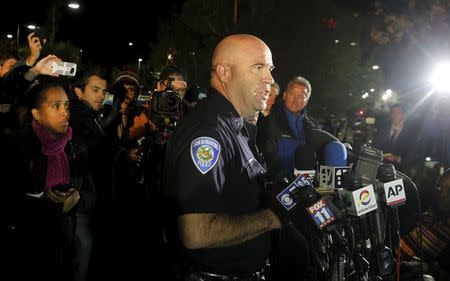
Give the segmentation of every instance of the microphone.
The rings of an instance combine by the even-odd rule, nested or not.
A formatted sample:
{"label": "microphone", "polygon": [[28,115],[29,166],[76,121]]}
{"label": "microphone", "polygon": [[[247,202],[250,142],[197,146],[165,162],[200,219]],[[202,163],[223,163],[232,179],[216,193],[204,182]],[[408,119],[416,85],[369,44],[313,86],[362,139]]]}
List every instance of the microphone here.
{"label": "microphone", "polygon": [[316,154],[314,150],[311,145],[307,144],[302,145],[298,146],[295,152],[294,159],[294,175],[297,176],[302,175],[308,180],[311,185],[314,185],[317,166],[317,161]]}
{"label": "microphone", "polygon": [[339,142],[339,139],[334,136],[331,134],[323,130],[314,128],[309,130],[308,130],[306,134],[306,142],[312,145],[313,150],[316,151],[322,151],[323,147],[327,144],[331,142]]}
{"label": "microphone", "polygon": [[339,198],[343,200],[346,206],[347,214],[358,217],[377,209],[378,207],[373,185],[372,184],[364,186],[362,186],[362,179],[360,175],[355,171],[351,171],[350,173],[344,175],[344,183],[343,188],[338,189],[338,194]]}
{"label": "microphone", "polygon": [[373,185],[362,186],[363,181],[360,175],[356,171],[352,171],[344,175],[344,188],[338,189],[338,197],[343,200],[346,207],[346,213],[359,218],[359,224],[358,224],[362,239],[364,242],[366,256],[368,256],[372,247],[370,239],[370,224],[366,215],[368,213],[377,209],[378,207]]}
{"label": "microphone", "polygon": [[296,190],[305,186],[309,185],[309,182],[301,175],[295,178],[291,172],[282,171],[276,176],[275,181],[267,183],[266,188],[267,186],[266,192],[261,193],[263,205],[272,210],[279,219],[283,221],[283,224],[290,222],[296,219],[297,214],[293,208],[297,205],[298,201]]}
{"label": "microphone", "polygon": [[333,203],[332,197],[328,195],[323,197],[310,185],[306,185],[291,191],[291,196],[293,197],[294,201],[298,203],[301,208],[303,208],[312,219],[319,230],[323,229],[325,227],[338,219],[342,216],[340,211]]}
{"label": "microphone", "polygon": [[383,183],[384,191],[383,202],[385,202],[387,206],[391,206],[389,212],[392,218],[389,222],[390,227],[391,226],[393,234],[393,239],[392,243],[394,246],[394,248],[398,248],[400,243],[400,223],[398,211],[397,206],[405,204],[406,198],[405,187],[403,183],[403,178],[397,179],[397,175],[395,167],[391,164],[382,164],[379,168],[378,174],[379,180]]}
{"label": "microphone", "polygon": [[375,180],[378,172],[378,167],[382,164],[383,158],[383,152],[367,144],[361,146],[356,162],[355,171],[359,173],[363,179],[370,181]]}
{"label": "microphone", "polygon": [[330,195],[326,195],[307,207],[306,210],[312,218],[319,229],[320,230],[337,220],[341,219],[342,215],[340,210],[333,204],[333,199]]}
{"label": "microphone", "polygon": [[[301,175],[297,176],[293,181],[292,176],[285,173],[282,173],[277,176],[278,179],[277,182],[282,184],[285,188],[280,191],[282,192],[275,193],[276,195],[275,197],[284,209],[287,211],[291,210],[297,203],[299,199],[297,195],[298,195],[298,189],[299,189],[305,186],[309,186],[311,184],[306,180],[305,176]],[[278,190],[280,188],[274,187]]]}
{"label": "microphone", "polygon": [[342,175],[350,170],[350,167],[347,166],[347,150],[344,144],[338,141],[332,141],[324,145],[322,153],[322,158],[324,165],[320,165],[320,173],[319,186],[322,188],[338,188],[342,187],[343,182]]}
{"label": "microphone", "polygon": [[329,166],[339,167],[342,166],[347,166],[347,150],[344,144],[338,141],[332,141],[325,145],[322,152],[323,160],[324,165]]}
{"label": "microphone", "polygon": [[402,205],[406,202],[406,196],[404,184],[402,178],[397,179],[397,174],[395,168],[392,164],[381,164],[378,170],[378,176],[379,180],[383,183],[384,192],[384,196],[382,197],[382,201],[386,203],[388,207],[389,206],[394,207]]}

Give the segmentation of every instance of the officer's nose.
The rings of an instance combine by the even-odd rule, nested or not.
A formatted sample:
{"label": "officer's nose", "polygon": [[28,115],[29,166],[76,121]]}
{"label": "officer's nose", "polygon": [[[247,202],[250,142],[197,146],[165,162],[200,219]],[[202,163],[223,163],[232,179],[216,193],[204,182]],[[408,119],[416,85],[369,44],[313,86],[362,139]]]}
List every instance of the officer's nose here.
{"label": "officer's nose", "polygon": [[265,73],[262,81],[265,87],[268,87],[268,90],[270,90],[270,86],[275,82],[270,70],[267,70]]}

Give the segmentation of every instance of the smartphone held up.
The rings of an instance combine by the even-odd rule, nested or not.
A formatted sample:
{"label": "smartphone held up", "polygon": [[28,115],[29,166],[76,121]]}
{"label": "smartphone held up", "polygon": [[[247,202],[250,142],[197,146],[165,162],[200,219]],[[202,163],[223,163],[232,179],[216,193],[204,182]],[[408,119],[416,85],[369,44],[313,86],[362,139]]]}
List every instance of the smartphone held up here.
{"label": "smartphone held up", "polygon": [[56,62],[54,62],[52,63],[52,67],[51,69],[52,73],[61,75],[66,76],[75,76],[76,72],[77,66],[75,63],[60,61]]}

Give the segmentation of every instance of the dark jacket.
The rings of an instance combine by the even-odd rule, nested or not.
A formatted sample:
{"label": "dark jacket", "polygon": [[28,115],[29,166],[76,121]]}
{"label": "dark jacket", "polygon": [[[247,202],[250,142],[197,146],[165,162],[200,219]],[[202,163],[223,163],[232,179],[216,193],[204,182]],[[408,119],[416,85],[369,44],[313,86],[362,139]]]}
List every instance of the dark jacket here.
{"label": "dark jacket", "polygon": [[[254,138],[256,131],[256,127],[241,119],[232,104],[220,93],[212,89],[208,97],[200,101],[198,105],[182,119],[177,130],[168,142],[163,172],[164,190],[170,203],[166,205],[173,216],[196,213],[208,213],[227,214],[231,216],[239,216],[255,212],[263,207],[262,196],[265,169],[257,151]],[[264,262],[268,256],[270,248],[270,233],[266,232],[242,243],[231,246],[214,248],[208,248],[192,250],[184,248],[183,253],[188,257],[190,261],[206,271],[224,273],[252,272],[258,269]],[[176,218],[170,217],[166,222],[176,224]]]}
{"label": "dark jacket", "polygon": [[79,241],[75,233],[76,223],[76,213],[84,211],[93,207],[95,203],[95,197],[93,182],[87,164],[81,162],[82,157],[73,148],[70,142],[67,143],[65,151],[69,161],[70,171],[70,184],[79,189],[80,199],[76,206],[65,215],[62,211],[62,204],[52,202],[44,197],[40,198],[32,197],[28,194],[38,194],[44,191],[47,172],[47,157],[41,153],[41,145],[31,126],[27,126],[24,130],[2,139],[2,159],[3,163],[2,178],[4,195],[1,202],[2,214],[6,214],[6,225],[2,223],[2,228],[11,239],[8,246],[12,248],[12,253],[17,255],[18,261],[10,257],[5,257],[12,263],[12,267],[19,266],[28,270],[19,274],[31,274],[38,280],[44,277],[48,280],[66,280],[60,274],[71,272],[64,266],[71,265],[72,270],[76,267]]}
{"label": "dark jacket", "polygon": [[23,74],[31,68],[25,64],[18,63],[7,75],[0,80],[0,133],[7,128],[12,129],[18,129],[18,116],[15,111],[18,106],[25,105],[25,93],[31,85],[33,81],[26,80]]}
{"label": "dark jacket", "polygon": [[[308,116],[306,110],[304,111],[303,128],[303,135],[297,137],[289,126],[288,119],[282,105],[275,108],[270,115],[258,121],[258,126],[257,143],[258,147],[263,154],[264,155],[268,170],[268,175],[269,179],[274,179],[278,173],[284,170],[283,163],[284,159],[281,159],[280,150],[285,148],[295,152],[296,147],[303,143],[306,143],[306,135],[311,128],[319,128],[318,122]],[[292,153],[292,160],[294,156]]]}
{"label": "dark jacket", "polygon": [[82,151],[85,158],[92,172],[98,198],[96,206],[96,210],[102,217],[110,213],[115,190],[115,179],[113,170],[114,158],[117,148],[115,141],[108,136],[101,125],[101,113],[95,111],[77,98],[72,93],[70,96],[70,124],[73,130],[73,134],[72,143],[77,150]]}
{"label": "dark jacket", "polygon": [[401,162],[397,163],[398,162],[393,163],[396,169],[404,172],[409,173],[409,168],[411,164],[415,159],[417,136],[416,131],[418,126],[413,126],[411,122],[405,122],[404,126],[402,130],[398,135],[394,141],[390,139],[390,134],[391,126],[387,126],[383,129],[378,132],[374,140],[374,145],[377,149],[381,149],[384,154],[391,153],[397,155],[401,157]]}

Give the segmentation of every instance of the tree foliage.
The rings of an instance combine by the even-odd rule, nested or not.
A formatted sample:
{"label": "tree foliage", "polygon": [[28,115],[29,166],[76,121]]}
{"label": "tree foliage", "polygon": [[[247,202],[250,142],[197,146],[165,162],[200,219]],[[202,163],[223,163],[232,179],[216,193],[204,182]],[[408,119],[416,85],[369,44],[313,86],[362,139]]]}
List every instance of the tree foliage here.
{"label": "tree foliage", "polygon": [[[319,114],[326,112],[343,113],[349,105],[361,102],[359,91],[370,88],[380,88],[381,75],[370,71],[371,58],[364,55],[362,15],[354,14],[351,10],[343,9],[332,0],[305,1],[247,0],[187,0],[184,4],[180,12],[173,15],[169,20],[161,21],[158,27],[158,39],[151,47],[149,64],[159,70],[171,62],[181,67],[187,72],[189,82],[199,84],[205,88],[208,84],[212,51],[220,39],[232,33],[249,33],[262,38],[271,48],[276,68],[273,73],[275,80],[279,82],[283,90],[284,86],[291,77],[300,75],[312,81],[313,94],[310,106]],[[170,52],[174,54],[174,61],[168,61],[167,57]],[[334,43],[337,38],[339,43]]]}

